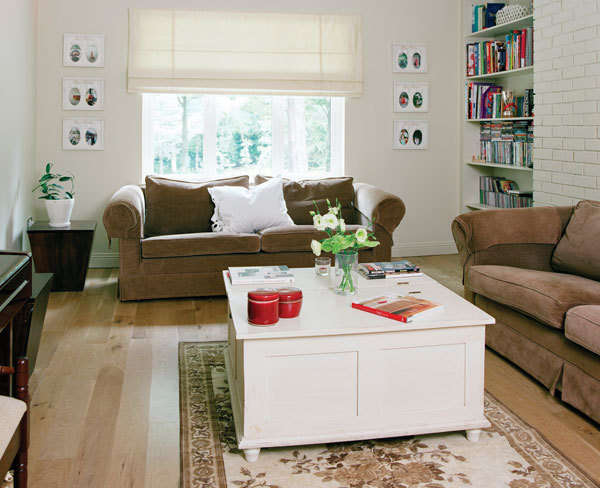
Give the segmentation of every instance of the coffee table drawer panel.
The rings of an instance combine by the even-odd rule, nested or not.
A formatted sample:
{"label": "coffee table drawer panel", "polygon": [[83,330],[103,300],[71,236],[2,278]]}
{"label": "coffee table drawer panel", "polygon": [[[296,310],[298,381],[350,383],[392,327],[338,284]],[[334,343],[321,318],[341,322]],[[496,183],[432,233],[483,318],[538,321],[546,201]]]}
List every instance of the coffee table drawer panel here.
{"label": "coffee table drawer panel", "polygon": [[358,379],[357,375],[358,351],[270,356],[265,358],[266,422],[300,419],[318,419],[322,422],[332,418],[339,419],[357,416]]}

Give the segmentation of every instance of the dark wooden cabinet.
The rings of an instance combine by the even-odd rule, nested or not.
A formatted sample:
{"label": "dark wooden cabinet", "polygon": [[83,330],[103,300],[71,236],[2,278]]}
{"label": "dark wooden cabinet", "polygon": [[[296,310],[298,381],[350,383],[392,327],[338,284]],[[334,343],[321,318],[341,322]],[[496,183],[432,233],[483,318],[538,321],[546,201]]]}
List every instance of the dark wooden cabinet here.
{"label": "dark wooden cabinet", "polygon": [[90,258],[92,243],[96,226],[96,221],[84,221],[72,220],[70,227],[60,228],[49,227],[48,222],[42,221],[36,222],[27,230],[31,247],[35,269],[39,273],[54,273],[52,291],[80,291],[84,289],[85,280]]}

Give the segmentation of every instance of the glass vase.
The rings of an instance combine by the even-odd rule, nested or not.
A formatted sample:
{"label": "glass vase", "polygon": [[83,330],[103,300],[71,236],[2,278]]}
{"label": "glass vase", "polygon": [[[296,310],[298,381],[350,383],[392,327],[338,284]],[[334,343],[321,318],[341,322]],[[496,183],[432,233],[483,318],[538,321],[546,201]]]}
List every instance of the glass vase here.
{"label": "glass vase", "polygon": [[358,279],[358,253],[343,254],[341,253],[335,255],[335,284],[334,291],[340,295],[353,295],[357,293]]}

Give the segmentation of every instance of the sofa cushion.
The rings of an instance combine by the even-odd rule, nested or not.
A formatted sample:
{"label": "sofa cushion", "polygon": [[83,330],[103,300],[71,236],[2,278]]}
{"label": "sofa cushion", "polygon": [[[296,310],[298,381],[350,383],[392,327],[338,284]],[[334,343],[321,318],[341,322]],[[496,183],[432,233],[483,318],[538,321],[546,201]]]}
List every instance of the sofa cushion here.
{"label": "sofa cushion", "polygon": [[147,258],[183,257],[209,255],[217,255],[241,253],[255,253],[260,251],[260,237],[256,234],[238,234],[205,232],[207,233],[181,234],[169,235],[147,238],[142,240],[142,257]]}
{"label": "sofa cushion", "polygon": [[565,336],[570,340],[599,355],[600,355],[600,305],[584,305],[572,308],[567,312],[565,322]]}
{"label": "sofa cushion", "polygon": [[[318,240],[326,238],[329,235],[324,231],[318,231],[311,225],[296,225],[292,226],[286,226],[272,227],[264,230],[259,233],[261,237],[261,251],[269,253],[304,251],[312,252],[310,243],[313,239]],[[346,231],[355,231],[361,226],[357,225],[347,225]],[[359,250],[362,251],[370,249],[365,247]]]}
{"label": "sofa cushion", "polygon": [[[319,179],[295,181],[283,178],[283,191],[288,213],[296,225],[312,225],[312,217],[309,212],[315,210],[314,201],[322,215],[328,211],[326,200],[329,199],[333,205],[338,198],[342,208],[342,216],[347,224],[353,224],[357,223],[355,209],[353,204],[354,196],[353,177],[336,177]],[[256,185],[267,181],[270,177],[256,175]]]}
{"label": "sofa cushion", "polygon": [[563,328],[566,312],[573,307],[589,304],[600,304],[600,282],[574,275],[494,265],[475,265],[468,270],[467,283],[468,288],[477,293],[532,317],[549,326],[559,329]]}
{"label": "sofa cushion", "polygon": [[208,187],[219,186],[240,186],[248,188],[249,182],[249,177],[245,176],[201,182],[188,182],[164,178],[156,176],[147,176],[145,192],[146,205],[145,236],[156,236],[203,232],[211,231],[211,220],[214,210],[214,205],[208,192]]}
{"label": "sofa cushion", "polygon": [[600,202],[585,200],[578,203],[568,223],[564,234],[557,245],[552,258],[553,269],[563,272],[586,277],[591,279],[600,280]]}

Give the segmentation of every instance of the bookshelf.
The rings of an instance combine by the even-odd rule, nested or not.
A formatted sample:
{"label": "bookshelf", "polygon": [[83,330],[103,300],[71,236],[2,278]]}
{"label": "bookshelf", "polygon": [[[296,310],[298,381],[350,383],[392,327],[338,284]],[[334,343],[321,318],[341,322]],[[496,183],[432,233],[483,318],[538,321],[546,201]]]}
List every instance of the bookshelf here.
{"label": "bookshelf", "polygon": [[[506,89],[514,90],[517,95],[522,95],[525,89],[533,89],[533,66],[472,76],[467,76],[467,67],[466,50],[467,44],[491,40],[503,40],[511,31],[526,29],[533,26],[533,15],[528,15],[515,21],[483,30],[475,33],[471,33],[472,11],[472,4],[486,3],[478,0],[462,0],[462,27],[463,31],[461,65],[462,74],[461,93],[461,149],[462,159],[460,164],[461,204],[460,212],[498,208],[480,203],[479,188],[479,176],[501,176],[516,181],[520,189],[531,191],[533,187],[533,169],[529,167],[501,164],[479,160],[481,126],[483,122],[518,121],[533,121],[533,117],[487,118],[466,119],[465,96],[465,88],[468,83],[474,82],[491,83],[499,85]],[[523,4],[523,0],[504,2]]]}

